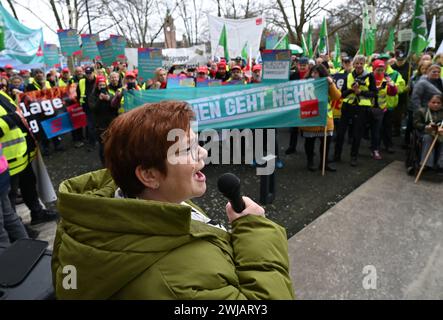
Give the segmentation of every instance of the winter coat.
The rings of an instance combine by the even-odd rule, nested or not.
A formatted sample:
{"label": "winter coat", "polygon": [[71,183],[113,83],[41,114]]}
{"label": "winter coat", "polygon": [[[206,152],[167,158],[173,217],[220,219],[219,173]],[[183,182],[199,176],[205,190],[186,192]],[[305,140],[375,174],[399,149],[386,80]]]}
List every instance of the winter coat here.
{"label": "winter coat", "polygon": [[[426,76],[422,76],[419,81],[415,84],[413,88],[413,92],[411,98],[411,105],[414,111],[420,108],[427,108],[429,100],[435,95],[442,95],[443,93],[435,86],[430,82]],[[441,78],[442,83],[443,82],[443,78]]]}
{"label": "winter coat", "polygon": [[[60,299],[294,299],[290,277],[286,234],[283,228],[266,218],[252,215],[243,216],[233,222],[231,233],[202,222],[191,219],[191,206],[127,198],[115,198],[116,186],[107,170],[100,170],[64,181],[60,186],[58,207],[61,217],[57,229],[53,252],[52,268],[56,297]],[[77,289],[66,290],[62,282],[67,275],[62,271],[67,264],[76,268]]]}

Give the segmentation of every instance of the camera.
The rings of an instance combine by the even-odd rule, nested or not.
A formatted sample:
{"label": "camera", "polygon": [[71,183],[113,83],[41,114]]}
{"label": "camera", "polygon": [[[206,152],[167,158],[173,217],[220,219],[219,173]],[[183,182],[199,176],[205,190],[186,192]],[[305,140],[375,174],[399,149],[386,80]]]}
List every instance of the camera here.
{"label": "camera", "polygon": [[101,94],[107,94],[108,93],[106,88],[101,88],[100,91]]}
{"label": "camera", "polygon": [[131,83],[127,83],[127,89],[130,90],[135,89],[135,83],[129,82]]}

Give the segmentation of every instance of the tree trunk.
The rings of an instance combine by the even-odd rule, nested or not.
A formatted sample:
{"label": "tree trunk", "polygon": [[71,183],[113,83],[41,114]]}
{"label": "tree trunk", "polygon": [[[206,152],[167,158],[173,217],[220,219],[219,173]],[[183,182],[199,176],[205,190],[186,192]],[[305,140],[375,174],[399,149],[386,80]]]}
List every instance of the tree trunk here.
{"label": "tree trunk", "polygon": [[50,0],[50,4],[53,10],[54,15],[56,19],[58,27],[60,30],[64,29],[62,24],[56,7],[55,2],[54,0]]}

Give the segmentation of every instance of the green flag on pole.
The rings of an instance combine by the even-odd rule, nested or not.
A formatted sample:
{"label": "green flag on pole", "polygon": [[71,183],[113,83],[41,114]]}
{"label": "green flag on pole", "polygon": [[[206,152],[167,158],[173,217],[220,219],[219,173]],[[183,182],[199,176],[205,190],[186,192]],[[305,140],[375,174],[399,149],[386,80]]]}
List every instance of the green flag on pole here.
{"label": "green flag on pole", "polygon": [[309,57],[309,51],[307,45],[306,40],[303,34],[302,35],[302,44],[303,54],[304,56]]}
{"label": "green flag on pole", "polygon": [[281,50],[288,50],[289,48],[289,43],[288,34],[285,34],[275,46],[274,49]]}
{"label": "green flag on pole", "polygon": [[427,29],[425,12],[424,7],[423,0],[416,0],[414,14],[412,29],[413,35],[411,42],[410,49],[410,53],[414,53],[418,55],[426,48],[428,44],[427,39]]}
{"label": "green flag on pole", "polygon": [[341,63],[341,56],[340,41],[338,33],[336,33],[335,36],[335,48],[334,46],[335,55],[333,61],[334,66],[336,69],[340,67]]}
{"label": "green flag on pole", "polygon": [[248,58],[248,53],[247,49],[248,45],[248,42],[246,42],[243,47],[241,53],[242,59],[243,57],[246,61]]}
{"label": "green flag on pole", "polygon": [[392,26],[389,33],[389,35],[388,39],[387,44],[384,51],[387,52],[393,52],[395,49],[395,42],[394,44],[395,38],[394,29]]}
{"label": "green flag on pole", "polygon": [[321,54],[327,54],[329,53],[328,38],[327,26],[325,17],[324,16],[320,32],[318,43],[318,53]]}
{"label": "green flag on pole", "polygon": [[312,26],[310,23],[309,26],[306,42],[307,40],[307,46],[308,52],[307,56],[312,59],[314,55],[313,51],[312,30]]}
{"label": "green flag on pole", "polygon": [[228,61],[230,60],[229,55],[228,47],[227,42],[227,37],[226,26],[224,25],[220,36],[218,45],[223,47],[224,49],[224,58]]}

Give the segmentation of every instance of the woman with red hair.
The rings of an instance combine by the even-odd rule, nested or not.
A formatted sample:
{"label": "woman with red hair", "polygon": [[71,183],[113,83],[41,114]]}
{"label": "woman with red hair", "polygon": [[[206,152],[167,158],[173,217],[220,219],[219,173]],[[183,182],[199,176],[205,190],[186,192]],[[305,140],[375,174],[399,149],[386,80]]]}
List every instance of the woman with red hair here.
{"label": "woman with red hair", "polygon": [[[65,181],[61,184],[58,205],[62,218],[57,230],[54,246],[52,266],[56,298],[62,299],[290,299],[294,297],[290,278],[286,230],[265,217],[264,209],[247,197],[243,197],[245,208],[241,213],[235,213],[230,204],[226,204],[226,214],[231,226],[230,232],[222,225],[213,222],[191,199],[202,196],[206,190],[206,177],[202,172],[208,152],[199,146],[197,136],[190,126],[195,114],[186,102],[165,101],[142,106],[117,117],[106,132],[104,141],[106,169],[90,173]],[[70,290],[64,284],[64,269],[66,265],[75,266],[78,275],[76,290]]]}

